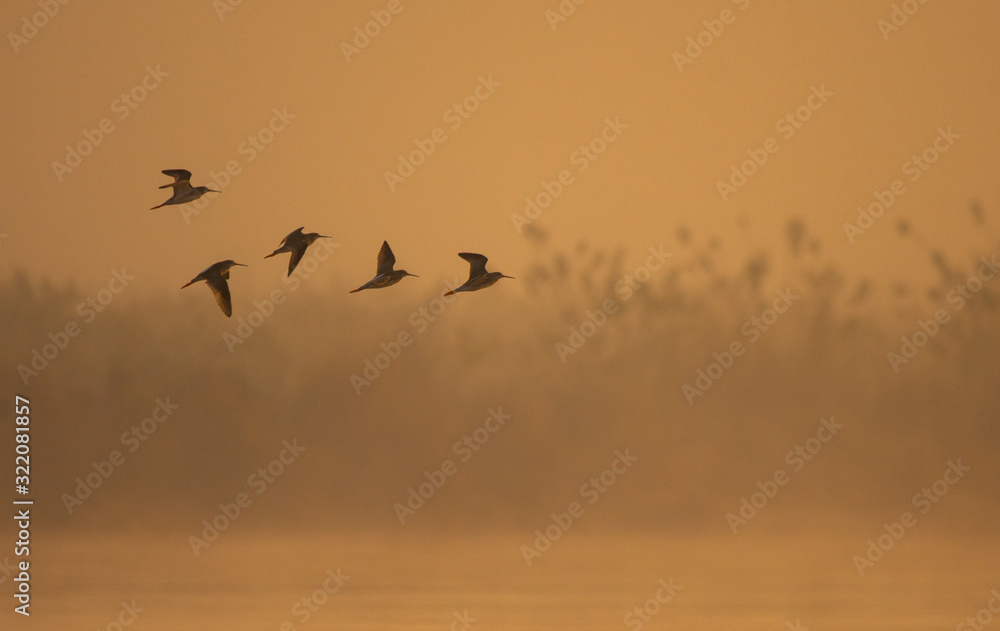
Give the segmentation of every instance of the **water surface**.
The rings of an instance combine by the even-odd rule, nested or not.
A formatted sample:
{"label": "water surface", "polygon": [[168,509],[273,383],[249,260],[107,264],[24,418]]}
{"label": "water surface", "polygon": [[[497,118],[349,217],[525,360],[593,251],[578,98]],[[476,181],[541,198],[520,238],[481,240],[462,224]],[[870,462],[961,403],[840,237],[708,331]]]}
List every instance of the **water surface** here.
{"label": "water surface", "polygon": [[[989,541],[937,538],[912,531],[861,577],[851,558],[864,550],[864,541],[828,537],[762,538],[746,532],[734,537],[603,537],[570,531],[528,567],[519,548],[531,538],[507,536],[436,539],[337,535],[268,537],[227,532],[195,558],[185,537],[161,535],[138,537],[39,537],[36,549],[32,629],[113,629],[124,602],[144,609],[130,628],[144,631],[253,630],[332,629],[382,630],[393,629],[625,629],[778,630],[797,622],[811,629],[952,629],[988,604],[992,585],[998,584],[997,545]],[[656,593],[668,600],[663,584],[680,587],[667,603],[655,602]],[[338,568],[346,582],[330,595],[322,587],[334,588]],[[637,607],[646,607],[646,621],[627,615]],[[313,612],[301,600],[311,600]]]}

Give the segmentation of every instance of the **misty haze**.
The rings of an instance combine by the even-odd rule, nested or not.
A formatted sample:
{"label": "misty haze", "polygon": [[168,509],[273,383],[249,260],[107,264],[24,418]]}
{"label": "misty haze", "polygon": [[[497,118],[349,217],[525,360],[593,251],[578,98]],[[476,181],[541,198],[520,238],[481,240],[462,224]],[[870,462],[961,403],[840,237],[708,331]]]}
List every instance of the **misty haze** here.
{"label": "misty haze", "polygon": [[1000,262],[996,66],[999,8],[988,2],[782,7],[732,0],[673,8],[556,0],[524,6],[428,6],[403,0],[275,6],[219,0],[172,6],[93,5],[16,1],[0,11],[10,50],[3,61],[6,210],[0,218],[0,354],[6,361],[1,459],[10,501],[0,554],[3,628],[186,629],[989,629],[1000,612],[996,527],[1000,512]]}

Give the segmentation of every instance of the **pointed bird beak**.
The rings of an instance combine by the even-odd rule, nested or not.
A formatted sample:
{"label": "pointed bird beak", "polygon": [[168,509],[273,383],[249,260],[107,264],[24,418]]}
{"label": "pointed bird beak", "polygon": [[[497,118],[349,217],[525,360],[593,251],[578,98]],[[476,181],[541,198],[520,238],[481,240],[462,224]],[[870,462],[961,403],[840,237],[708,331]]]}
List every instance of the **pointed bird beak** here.
{"label": "pointed bird beak", "polygon": [[248,265],[236,263],[233,264],[236,266],[243,266],[248,267]]}
{"label": "pointed bird beak", "polygon": [[208,189],[209,192],[221,193],[221,191],[214,190],[212,189]]}
{"label": "pointed bird beak", "polygon": [[405,275],[409,276],[418,277],[419,279],[419,276],[411,273],[406,272],[408,273]]}
{"label": "pointed bird beak", "polygon": [[504,275],[501,274],[501,277],[511,279],[515,279],[515,277],[508,276]]}

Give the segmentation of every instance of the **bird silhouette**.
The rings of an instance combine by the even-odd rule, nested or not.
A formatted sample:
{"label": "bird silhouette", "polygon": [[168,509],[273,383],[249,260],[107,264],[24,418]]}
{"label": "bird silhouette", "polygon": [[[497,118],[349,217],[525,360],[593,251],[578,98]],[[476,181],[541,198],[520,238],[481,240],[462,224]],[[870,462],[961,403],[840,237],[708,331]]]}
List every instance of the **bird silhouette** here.
{"label": "bird silhouette", "polygon": [[292,253],[289,262],[287,275],[290,276],[303,257],[306,250],[313,242],[320,238],[332,238],[325,235],[321,235],[317,233],[303,233],[304,226],[288,234],[281,242],[278,249],[263,258],[269,258],[281,253],[287,252]]}
{"label": "bird silhouette", "polygon": [[374,278],[360,287],[348,293],[353,293],[372,288],[384,288],[398,283],[403,277],[408,276],[418,277],[417,275],[411,274],[404,270],[393,270],[396,260],[387,242],[384,240],[377,257],[377,272]]}
{"label": "bird silhouette", "polygon": [[174,178],[174,182],[158,187],[161,188],[173,188],[173,196],[160,205],[152,207],[150,210],[159,208],[168,205],[173,205],[186,203],[194,201],[198,199],[208,192],[212,192],[221,193],[205,186],[192,187],[190,182],[191,172],[184,169],[169,169],[161,171],[162,173]]}
{"label": "bird silhouette", "polygon": [[227,317],[231,317],[232,309],[230,292],[227,280],[232,266],[247,266],[231,260],[226,260],[215,263],[204,270],[181,288],[185,288],[196,282],[205,281],[213,293],[219,306]]}
{"label": "bird silhouette", "polygon": [[443,295],[451,295],[459,292],[476,291],[491,286],[501,278],[515,279],[498,272],[487,272],[485,267],[488,259],[484,255],[473,253],[458,253],[459,256],[470,263],[470,275],[468,280],[461,286]]}

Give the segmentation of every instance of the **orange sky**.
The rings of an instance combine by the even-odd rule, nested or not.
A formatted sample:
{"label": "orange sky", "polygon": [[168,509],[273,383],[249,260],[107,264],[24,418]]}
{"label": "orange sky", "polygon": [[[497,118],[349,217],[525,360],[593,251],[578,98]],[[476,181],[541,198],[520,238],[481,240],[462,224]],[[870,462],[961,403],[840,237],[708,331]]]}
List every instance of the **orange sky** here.
{"label": "orange sky", "polygon": [[[337,628],[435,621],[443,607],[470,607],[485,628],[601,628],[647,598],[659,581],[677,575],[686,589],[655,623],[664,628],[775,628],[848,628],[834,614],[878,628],[953,625],[985,606],[998,511],[997,286],[971,276],[957,305],[948,286],[982,255],[998,257],[1000,5],[994,0],[616,2],[605,0],[504,2],[199,0],[195,2],[10,0],[0,3],[0,161],[0,345],[11,396],[30,398],[31,446],[42,464],[30,489],[40,535],[30,561],[45,628],[104,627],[122,599],[143,597],[142,629],[277,627],[299,590],[339,564],[356,577],[326,611]],[[264,260],[298,226],[334,237],[312,246],[299,268],[316,281],[293,298],[302,277],[286,278],[287,255]],[[250,266],[232,270],[232,318],[224,317],[204,286],[180,289],[205,267],[227,258]],[[470,269],[457,252],[485,253],[491,270],[515,277],[474,296],[440,297]],[[192,184],[224,188],[194,204],[151,209],[169,197],[162,169],[192,170]],[[413,277],[388,290],[346,294],[372,278],[383,239]],[[823,251],[788,264],[787,227],[794,217]],[[891,207],[850,243],[843,227],[864,207],[891,199]],[[203,556],[191,544],[221,512],[231,530]],[[524,554],[552,526],[568,536],[534,566]],[[530,215],[548,242],[520,232],[526,197],[546,207]],[[891,554],[881,542],[897,523],[913,524],[920,524]],[[868,577],[852,559],[873,549],[886,558]],[[260,500],[258,471],[281,464]],[[888,286],[903,280],[935,286],[936,294]],[[293,465],[281,456],[290,441],[305,455]],[[13,471],[15,450],[4,448],[0,470]],[[987,219],[977,227],[969,210],[975,201]],[[632,536],[627,547],[597,537]],[[115,533],[115,542],[77,538]]]}
{"label": "orange sky", "polygon": [[[587,2],[553,28],[545,11],[558,10],[558,2],[440,4],[400,2],[389,24],[348,62],[342,48],[387,2],[273,4],[247,1],[219,17],[215,3],[68,3],[29,39],[17,39],[40,5],[20,0],[0,6],[6,48],[0,55],[3,157],[0,259],[7,270],[26,266],[53,279],[75,278],[85,291],[106,282],[112,268],[127,267],[150,290],[178,287],[209,264],[228,257],[251,265],[244,282],[272,284],[284,265],[261,259],[298,225],[333,236],[341,245],[333,275],[342,273],[352,287],[372,277],[378,245],[387,238],[403,266],[431,283],[466,271],[456,251],[485,252],[496,268],[515,276],[529,260],[530,244],[509,218],[566,168],[574,179],[536,220],[560,247],[579,241],[624,246],[637,263],[648,246],[673,244],[676,225],[686,222],[699,237],[722,234],[735,263],[749,247],[766,248],[781,236],[786,217],[801,215],[837,261],[848,268],[927,273],[926,257],[901,248],[890,223],[907,216],[929,241],[960,252],[982,250],[955,221],[974,197],[993,209],[1000,201],[996,181],[1000,132],[996,67],[1000,8],[993,2],[927,3],[886,39],[877,24],[892,14],[892,2],[783,5],[723,0],[681,6]],[[188,224],[178,207],[146,210],[166,199],[161,168],[190,168],[197,186],[232,160],[241,173]],[[841,225],[898,177],[907,189],[883,221],[849,247]],[[778,149],[745,185],[723,202],[716,184],[771,136]],[[904,163],[932,143],[940,126],[961,136],[916,183],[903,173]],[[384,175],[439,127],[443,140],[410,177],[390,191]],[[105,119],[113,127],[78,167],[57,177],[53,165]],[[694,61],[679,71],[674,56],[724,11],[729,24]],[[807,101],[813,86],[833,93],[790,138],[775,123]],[[584,171],[575,151],[601,134],[609,117],[628,125]],[[273,107],[295,116],[260,152],[244,143],[271,122]],[[448,111],[474,93],[482,78],[496,82],[466,119]],[[150,91],[127,114],[119,99],[145,79]]]}

